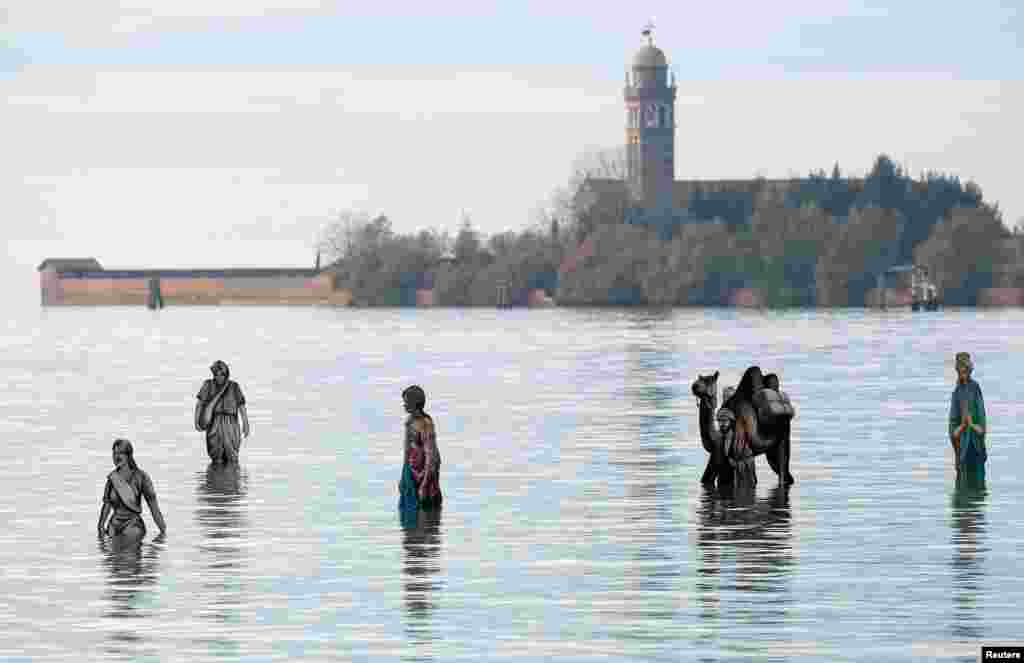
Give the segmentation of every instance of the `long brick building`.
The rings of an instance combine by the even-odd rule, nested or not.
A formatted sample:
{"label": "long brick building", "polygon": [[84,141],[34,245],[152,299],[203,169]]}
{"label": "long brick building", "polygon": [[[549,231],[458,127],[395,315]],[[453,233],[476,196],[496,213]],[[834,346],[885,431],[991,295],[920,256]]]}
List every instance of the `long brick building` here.
{"label": "long brick building", "polygon": [[146,305],[155,291],[164,304],[348,304],[352,296],[347,290],[335,290],[333,273],[317,269],[287,268],[177,269],[107,270],[94,258],[47,258],[38,266],[42,305]]}

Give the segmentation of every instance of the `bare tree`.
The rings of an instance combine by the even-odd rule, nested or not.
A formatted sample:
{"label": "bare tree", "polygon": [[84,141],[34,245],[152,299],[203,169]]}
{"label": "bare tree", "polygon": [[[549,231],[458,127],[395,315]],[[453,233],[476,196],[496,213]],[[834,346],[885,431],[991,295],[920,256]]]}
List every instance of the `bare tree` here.
{"label": "bare tree", "polygon": [[607,179],[625,179],[627,175],[627,158],[626,145],[602,148],[589,148],[580,154],[573,163],[572,169],[575,178],[580,179],[592,178]]}
{"label": "bare tree", "polygon": [[823,252],[819,255],[815,271],[816,301],[821,306],[863,306],[865,293],[874,283],[875,276],[891,266],[898,258],[896,250],[906,225],[905,217],[897,210],[881,208],[852,209],[847,221],[823,246]]}
{"label": "bare tree", "polygon": [[459,263],[463,264],[471,262],[477,259],[479,253],[484,245],[480,234],[475,228],[469,215],[464,213],[462,217],[462,223],[458,233],[455,238],[454,243],[454,251],[456,259]]}
{"label": "bare tree", "polygon": [[[626,190],[624,185],[627,172],[627,156],[625,146],[606,148],[589,148],[580,153],[571,164],[571,174],[566,184],[553,190],[547,199],[538,205],[532,216],[534,230],[547,234],[571,245],[579,242],[595,228],[599,222],[610,220],[621,223]],[[614,194],[609,198],[606,194],[610,187],[616,190],[621,189],[621,195]]]}
{"label": "bare tree", "polygon": [[938,286],[943,300],[949,304],[971,305],[980,288],[996,286],[1016,286],[1024,281],[1024,273],[1017,261],[1017,252],[1011,237],[1007,237],[1005,228],[991,209],[975,208],[953,208],[947,218],[935,224],[928,238],[914,249],[914,262],[930,267],[929,271]]}
{"label": "bare tree", "polygon": [[363,210],[347,209],[338,213],[334,219],[321,228],[316,248],[328,259],[328,265],[353,255],[357,249],[357,240],[362,230],[370,224],[370,215]]}

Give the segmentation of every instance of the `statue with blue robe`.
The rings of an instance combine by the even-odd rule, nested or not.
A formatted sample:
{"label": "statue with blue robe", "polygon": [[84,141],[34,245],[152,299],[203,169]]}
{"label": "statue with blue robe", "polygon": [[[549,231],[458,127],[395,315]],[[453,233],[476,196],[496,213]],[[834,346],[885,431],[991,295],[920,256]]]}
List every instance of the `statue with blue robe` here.
{"label": "statue with blue robe", "polygon": [[984,401],[980,385],[970,377],[974,367],[969,354],[964,352],[956,354],[956,366],[958,380],[951,396],[949,419],[949,431],[954,453],[954,459],[958,476],[965,471],[973,475],[984,472],[984,465],[987,459],[987,453],[985,444],[986,420]]}

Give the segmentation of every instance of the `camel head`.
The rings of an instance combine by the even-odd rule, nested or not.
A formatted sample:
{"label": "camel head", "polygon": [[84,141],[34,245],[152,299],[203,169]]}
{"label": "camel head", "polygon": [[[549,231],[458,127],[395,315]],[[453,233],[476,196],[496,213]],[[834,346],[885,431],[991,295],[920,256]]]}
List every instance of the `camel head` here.
{"label": "camel head", "polygon": [[693,394],[703,403],[710,403],[713,410],[717,402],[717,383],[719,375],[718,370],[714,374],[705,376],[698,375],[697,379],[692,385],[691,389]]}

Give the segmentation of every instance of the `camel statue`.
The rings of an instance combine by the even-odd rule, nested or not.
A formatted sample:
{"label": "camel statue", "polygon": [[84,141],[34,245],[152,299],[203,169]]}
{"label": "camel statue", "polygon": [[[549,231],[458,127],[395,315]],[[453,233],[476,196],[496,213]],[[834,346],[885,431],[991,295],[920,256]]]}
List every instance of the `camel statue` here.
{"label": "camel statue", "polygon": [[[790,432],[793,411],[787,400],[784,407],[773,415],[772,407],[778,404],[777,395],[762,392],[763,380],[759,367],[753,366],[748,368],[735,392],[722,406],[735,414],[735,434],[737,438],[743,437],[754,457],[764,454],[771,468],[779,475],[780,485],[791,485],[795,480],[789,470],[791,441]],[[717,387],[719,371],[712,375],[698,376],[691,389],[698,400],[699,424],[702,444],[711,456],[701,480],[705,485],[713,485],[717,481],[719,485],[731,485],[735,474],[730,458],[734,458],[736,445],[727,445],[728,440],[712,424],[718,404]]]}
{"label": "camel statue", "polygon": [[709,454],[709,460],[700,482],[708,486],[713,486],[717,479],[720,484],[732,484],[733,472],[728,460],[727,451],[724,447],[725,439],[711,423],[718,408],[718,396],[717,385],[719,374],[717,370],[713,375],[699,376],[690,389],[698,400],[698,411],[702,445]]}

